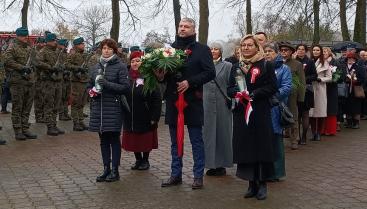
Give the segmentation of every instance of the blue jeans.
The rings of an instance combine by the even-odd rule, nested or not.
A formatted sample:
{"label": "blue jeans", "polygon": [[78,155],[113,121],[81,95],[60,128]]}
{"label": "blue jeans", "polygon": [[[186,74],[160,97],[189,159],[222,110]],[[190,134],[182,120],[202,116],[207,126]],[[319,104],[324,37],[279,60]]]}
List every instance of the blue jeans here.
{"label": "blue jeans", "polygon": [[[192,150],[194,163],[193,168],[194,178],[202,178],[204,173],[205,160],[204,145],[202,134],[202,126],[188,126],[189,137],[192,146]],[[171,154],[172,158],[171,167],[171,176],[173,177],[182,178],[182,169],[183,165],[182,161],[182,157],[178,157],[177,148],[177,144],[176,135],[177,129],[175,125],[169,125],[169,128],[171,140]]]}

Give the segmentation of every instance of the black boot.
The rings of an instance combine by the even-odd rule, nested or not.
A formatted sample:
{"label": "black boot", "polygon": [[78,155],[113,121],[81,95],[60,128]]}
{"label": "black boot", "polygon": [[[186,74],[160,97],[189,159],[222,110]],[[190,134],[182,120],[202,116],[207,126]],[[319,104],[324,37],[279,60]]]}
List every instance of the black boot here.
{"label": "black boot", "polygon": [[299,142],[299,145],[307,145],[307,133],[303,133]]}
{"label": "black boot", "polygon": [[258,190],[257,186],[258,188],[256,181],[249,181],[249,186],[247,192],[245,193],[244,198],[250,198],[255,197],[258,191]]}
{"label": "black boot", "polygon": [[258,191],[256,195],[256,198],[259,200],[265,200],[267,197],[267,185],[265,181],[263,181],[259,183],[259,187]]}
{"label": "black boot", "polygon": [[150,164],[148,160],[142,160],[142,161],[139,167],[138,166],[138,170],[148,170],[150,168]]}
{"label": "black boot", "polygon": [[142,160],[136,160],[135,165],[134,163],[132,167],[131,165],[131,170],[138,170],[139,167],[142,162]]}
{"label": "black boot", "polygon": [[81,126],[79,125],[81,124],[74,122],[73,131],[82,131],[85,129]]}
{"label": "black boot", "polygon": [[0,137],[0,145],[5,145],[6,143],[7,142]]}
{"label": "black boot", "polygon": [[351,119],[347,119],[345,124],[344,125],[345,128],[352,128],[353,124],[353,120]]}
{"label": "black boot", "polygon": [[37,135],[32,133],[27,129],[25,130],[23,130],[23,135],[28,139],[37,139]]}
{"label": "black boot", "polygon": [[105,181],[107,176],[111,173],[111,170],[109,165],[105,165],[104,168],[103,173],[99,176],[96,178],[96,182],[103,182]]}
{"label": "black boot", "polygon": [[118,167],[112,167],[112,169],[110,173],[106,178],[105,181],[108,182],[114,182],[119,180],[120,178],[119,174]]}
{"label": "black boot", "polygon": [[54,127],[48,127],[47,130],[47,135],[52,136],[58,136],[58,130]]}
{"label": "black boot", "polygon": [[359,120],[353,119],[353,124],[351,128],[354,129],[359,129],[360,128],[359,124]]}
{"label": "black boot", "polygon": [[55,128],[58,132],[59,135],[61,135],[65,134],[65,131],[61,129],[59,129],[56,125]]}
{"label": "black boot", "polygon": [[321,137],[319,133],[318,133],[314,134],[313,142],[314,141],[321,141]]}
{"label": "black boot", "polygon": [[20,140],[23,141],[27,139],[27,137],[23,134],[21,130],[14,130],[15,134],[15,138],[16,140]]}

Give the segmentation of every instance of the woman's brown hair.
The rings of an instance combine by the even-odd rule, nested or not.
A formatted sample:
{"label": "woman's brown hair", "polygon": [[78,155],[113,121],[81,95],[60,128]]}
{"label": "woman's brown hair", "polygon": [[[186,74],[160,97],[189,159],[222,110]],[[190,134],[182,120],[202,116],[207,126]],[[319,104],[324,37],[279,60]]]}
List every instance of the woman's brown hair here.
{"label": "woman's brown hair", "polygon": [[117,54],[118,52],[118,46],[116,41],[112,39],[106,39],[102,41],[100,45],[100,48],[102,51],[103,47],[103,46],[107,45],[108,47],[113,49],[114,53]]}
{"label": "woman's brown hair", "polygon": [[[324,48],[320,45],[317,44],[313,45],[312,44],[311,51],[311,57],[314,61],[314,62],[318,61],[316,60],[319,59],[321,64],[324,65],[323,49]],[[320,55],[319,57],[315,57],[313,53],[313,49],[316,47],[318,47],[320,50]]]}

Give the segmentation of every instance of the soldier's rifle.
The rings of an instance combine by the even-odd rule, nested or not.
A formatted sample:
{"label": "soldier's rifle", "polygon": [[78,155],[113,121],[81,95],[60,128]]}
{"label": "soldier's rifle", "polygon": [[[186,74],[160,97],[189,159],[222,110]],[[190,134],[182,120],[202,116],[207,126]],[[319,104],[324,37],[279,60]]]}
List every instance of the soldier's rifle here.
{"label": "soldier's rifle", "polygon": [[[36,46],[34,43],[30,50],[27,60],[27,61],[24,68],[23,67],[23,71],[22,73],[23,77],[27,79],[27,80],[29,79],[29,75],[33,72],[33,68],[32,68],[34,64],[34,59],[36,55]],[[30,44],[30,40],[28,38],[28,40]]]}

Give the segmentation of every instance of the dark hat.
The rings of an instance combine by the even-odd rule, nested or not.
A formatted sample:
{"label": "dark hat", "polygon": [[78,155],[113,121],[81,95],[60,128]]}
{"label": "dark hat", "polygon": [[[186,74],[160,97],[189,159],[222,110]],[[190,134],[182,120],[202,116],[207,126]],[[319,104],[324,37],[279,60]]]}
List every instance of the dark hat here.
{"label": "dark hat", "polygon": [[84,43],[84,38],[82,37],[80,37],[73,40],[73,45],[78,45]]}
{"label": "dark hat", "polygon": [[130,49],[131,52],[137,51],[140,51],[140,47],[138,46],[134,46],[130,47]]}
{"label": "dark hat", "polygon": [[36,41],[36,43],[45,43],[45,38],[41,37],[38,37]]}
{"label": "dark hat", "polygon": [[17,29],[16,30],[16,35],[19,36],[28,36],[29,34],[28,29],[25,27],[21,27]]}
{"label": "dark hat", "polygon": [[130,55],[130,60],[131,60],[138,57],[142,57],[143,56],[143,52],[139,51],[133,51]]}
{"label": "dark hat", "polygon": [[52,33],[49,33],[46,35],[45,42],[49,42],[57,40],[56,39],[56,34]]}
{"label": "dark hat", "polygon": [[66,39],[59,39],[57,42],[58,45],[61,45],[67,47],[68,45],[68,40]]}
{"label": "dark hat", "polygon": [[278,43],[279,49],[283,47],[286,47],[292,50],[292,52],[295,52],[295,48],[294,47],[290,42],[282,41]]}

